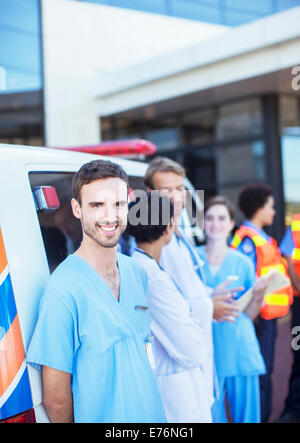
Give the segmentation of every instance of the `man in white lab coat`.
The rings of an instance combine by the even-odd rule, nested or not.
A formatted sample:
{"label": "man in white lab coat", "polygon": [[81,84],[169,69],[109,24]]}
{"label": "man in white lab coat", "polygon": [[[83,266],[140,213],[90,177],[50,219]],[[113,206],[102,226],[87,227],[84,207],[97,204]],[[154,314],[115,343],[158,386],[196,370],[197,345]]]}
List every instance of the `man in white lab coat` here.
{"label": "man in white lab coat", "polygon": [[[147,199],[142,201],[138,200],[130,204],[127,232],[135,238],[137,246],[133,252],[133,257],[146,271],[148,275],[148,301],[152,320],[151,327],[154,339],[153,343],[155,370],[165,410],[167,421],[175,423],[192,422],[208,423],[212,421],[211,414],[211,400],[204,371],[207,358],[206,350],[208,337],[199,318],[202,314],[203,304],[199,297],[192,305],[185,299],[180,289],[170,275],[166,273],[159,264],[162,248],[171,241],[175,228],[172,224],[173,212],[173,206],[169,198],[154,191],[147,195]],[[147,220],[137,222],[129,215],[135,212],[137,207],[146,216]],[[210,310],[208,314],[209,321],[211,324],[212,305],[208,303]]]}
{"label": "man in white lab coat", "polygon": [[162,157],[155,157],[149,165],[145,177],[145,181],[148,191],[155,190],[170,197],[174,208],[174,219],[175,231],[170,242],[163,248],[160,257],[160,264],[163,268],[173,279],[200,323],[204,337],[203,343],[205,359],[201,366],[206,377],[206,392],[203,394],[208,395],[210,407],[214,400],[214,374],[212,328],[212,321],[234,321],[239,314],[237,307],[231,299],[235,292],[244,288],[236,288],[228,291],[227,286],[232,280],[226,281],[213,290],[207,287],[201,271],[202,263],[198,255],[186,238],[180,226],[181,213],[185,205],[186,197],[186,191],[184,183],[185,171],[183,167],[172,160]]}

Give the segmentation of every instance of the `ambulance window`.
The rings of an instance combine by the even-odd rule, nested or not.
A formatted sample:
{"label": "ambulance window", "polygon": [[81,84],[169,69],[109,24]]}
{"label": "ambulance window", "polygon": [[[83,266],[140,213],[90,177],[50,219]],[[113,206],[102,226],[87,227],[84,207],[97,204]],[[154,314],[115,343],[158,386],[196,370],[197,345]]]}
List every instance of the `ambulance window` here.
{"label": "ambulance window", "polygon": [[[55,188],[60,204],[59,209],[49,212],[37,211],[37,214],[41,229],[41,234],[43,239],[50,272],[53,272],[58,265],[70,254],[76,251],[80,245],[82,238],[82,233],[80,221],[73,216],[70,202],[72,197],[72,183],[73,173],[53,173],[49,172],[39,173],[30,173],[29,177],[31,188],[46,186],[50,186]],[[141,177],[129,177],[129,184],[131,189],[144,189],[143,180]]]}
{"label": "ambulance window", "polygon": [[146,188],[144,184],[144,178],[142,177],[138,177],[130,176],[129,179],[129,185],[132,190],[137,190],[135,189],[142,190],[146,190]]}
{"label": "ambulance window", "polygon": [[80,221],[73,216],[70,202],[72,197],[72,183],[73,173],[30,173],[29,177],[32,188],[44,186],[50,186],[55,188],[60,204],[59,209],[49,212],[37,211],[37,213],[41,229],[41,234],[44,242],[45,250],[49,266],[50,272],[53,272],[58,265],[71,253],[72,253],[79,247],[82,237]]}

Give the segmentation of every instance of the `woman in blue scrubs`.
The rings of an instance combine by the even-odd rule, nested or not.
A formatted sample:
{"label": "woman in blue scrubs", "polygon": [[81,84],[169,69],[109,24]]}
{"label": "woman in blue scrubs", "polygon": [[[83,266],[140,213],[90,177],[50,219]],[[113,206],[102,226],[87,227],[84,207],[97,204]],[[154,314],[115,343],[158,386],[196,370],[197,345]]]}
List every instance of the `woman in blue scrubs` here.
{"label": "woman in blue scrubs", "polygon": [[[204,224],[206,236],[206,245],[198,248],[198,252],[204,263],[203,268],[207,285],[213,288],[225,280],[231,280],[235,286],[244,287],[244,292],[253,287],[254,295],[253,300],[246,313],[241,312],[239,317],[213,323],[214,356],[219,388],[219,394],[213,406],[213,416],[214,422],[223,423],[228,421],[225,404],[225,397],[229,406],[230,420],[237,423],[260,423],[260,408],[259,375],[265,373],[265,365],[259,347],[252,320],[258,315],[266,286],[266,282],[263,278],[256,280],[254,267],[251,261],[241,253],[230,248],[227,241],[228,237],[234,226],[234,207],[225,197],[214,197],[205,205]],[[242,293],[238,293],[235,298],[241,297]]]}

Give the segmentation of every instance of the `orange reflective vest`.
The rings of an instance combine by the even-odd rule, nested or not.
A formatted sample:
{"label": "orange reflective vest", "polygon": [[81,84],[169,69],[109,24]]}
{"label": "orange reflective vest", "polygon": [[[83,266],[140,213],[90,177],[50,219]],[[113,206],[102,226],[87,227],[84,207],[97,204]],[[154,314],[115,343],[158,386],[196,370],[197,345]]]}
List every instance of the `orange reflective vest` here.
{"label": "orange reflective vest", "polygon": [[[291,230],[294,243],[294,248],[292,254],[292,258],[294,266],[296,272],[300,279],[300,214],[295,214],[292,218],[291,226]],[[296,296],[300,296],[300,295],[294,288],[294,295]]]}
{"label": "orange reflective vest", "polygon": [[[256,254],[257,260],[256,273],[258,277],[267,275],[271,269],[275,269],[288,277],[287,264],[282,256],[275,240],[272,238],[268,241],[257,233],[254,229],[242,225],[235,234],[231,244],[232,248],[237,249],[239,245],[245,237],[251,238],[256,248]],[[284,316],[289,312],[289,305],[292,304],[293,298],[293,293],[292,286],[290,285],[273,293],[266,294],[264,297],[264,301],[260,312],[261,318],[268,320]]]}

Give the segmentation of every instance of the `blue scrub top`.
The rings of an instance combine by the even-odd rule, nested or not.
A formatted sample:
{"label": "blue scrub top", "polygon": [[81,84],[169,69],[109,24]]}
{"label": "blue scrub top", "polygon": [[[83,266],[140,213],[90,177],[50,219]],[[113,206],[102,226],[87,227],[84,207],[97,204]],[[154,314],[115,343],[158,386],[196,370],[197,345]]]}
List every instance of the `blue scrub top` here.
{"label": "blue scrub top", "polygon": [[147,306],[147,274],[132,258],[119,254],[117,260],[120,276],[120,297],[118,302],[105,282],[95,270],[84,260],[76,255],[70,255],[53,273],[42,300],[37,325],[27,355],[27,362],[38,367],[45,365],[71,374],[75,422],[102,422],[106,423],[123,422],[165,422],[165,417],[157,384],[144,345],[150,334],[150,315],[148,311],[135,309],[136,305]]}
{"label": "blue scrub top", "polygon": [[293,251],[295,247],[294,239],[293,238],[291,228],[289,227],[286,231],[284,236],[281,242],[280,247],[281,252],[283,255],[291,257],[293,253]]}
{"label": "blue scrub top", "polygon": [[[218,378],[237,376],[245,376],[256,375],[265,373],[265,365],[260,350],[253,323],[245,313],[241,313],[240,317],[233,323],[227,322],[213,322],[213,329],[214,353],[216,369]],[[226,280],[229,275],[234,275],[238,277],[238,280],[232,282],[228,287],[244,286],[246,291],[252,287],[256,279],[253,265],[249,259],[239,252],[230,248],[219,270],[214,276],[211,274],[209,265],[204,247],[197,248],[200,257],[204,263],[203,269],[206,277],[206,284],[214,288]],[[238,297],[243,294],[241,292]]]}

